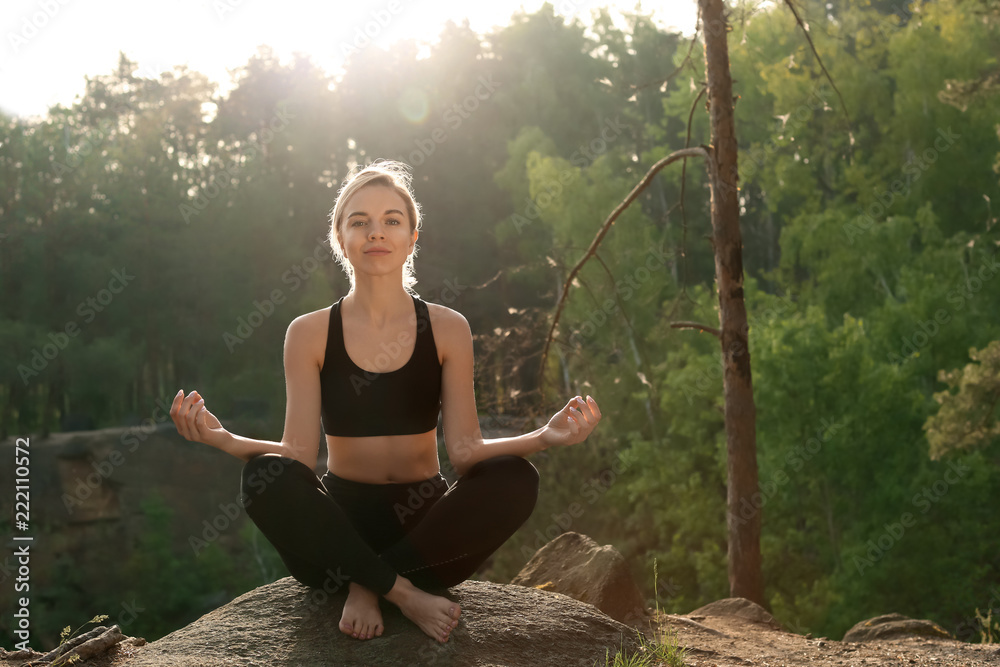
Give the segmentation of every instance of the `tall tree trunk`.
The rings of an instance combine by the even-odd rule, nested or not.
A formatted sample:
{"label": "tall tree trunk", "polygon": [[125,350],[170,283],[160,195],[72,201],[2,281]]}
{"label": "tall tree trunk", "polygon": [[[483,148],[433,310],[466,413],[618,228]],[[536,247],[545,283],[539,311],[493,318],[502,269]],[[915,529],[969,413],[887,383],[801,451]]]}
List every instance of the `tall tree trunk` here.
{"label": "tall tree trunk", "polygon": [[759,604],[764,603],[760,548],[760,517],[755,429],[755,406],[753,401],[746,312],[744,302],[742,252],[737,181],[737,145],[734,126],[734,108],[727,40],[728,29],[723,0],[699,0],[704,32],[712,147],[708,162],[709,173],[712,189],[711,212],[719,309],[721,347],[724,370],[725,425],[727,440],[727,482],[728,569],[731,597],[743,597]]}

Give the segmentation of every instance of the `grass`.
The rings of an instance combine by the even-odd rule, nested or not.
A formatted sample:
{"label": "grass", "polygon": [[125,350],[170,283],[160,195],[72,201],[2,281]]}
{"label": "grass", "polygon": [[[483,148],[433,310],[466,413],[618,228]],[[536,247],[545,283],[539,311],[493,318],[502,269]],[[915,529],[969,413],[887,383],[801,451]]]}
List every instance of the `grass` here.
{"label": "grass", "polygon": [[[81,659],[76,653],[61,653],[49,663],[50,667],[59,667],[77,662]],[[61,631],[59,648],[63,647],[66,643],[82,629],[83,624],[70,634],[71,626],[67,626]],[[83,625],[93,623],[98,623],[109,618],[109,615],[98,615]]]}
{"label": "grass", "polygon": [[991,644],[1000,638],[1000,622],[992,618],[992,607],[988,608],[984,616],[977,607],[975,611],[975,616],[978,623],[981,637],[981,643],[986,643]]}
{"label": "grass", "polygon": [[[642,633],[637,630],[639,645],[638,649],[626,655],[622,647],[612,658],[606,652],[605,667],[685,667],[685,648],[680,646],[676,635],[668,629],[662,642],[650,642]],[[654,591],[657,591],[657,563],[654,557]],[[656,600],[657,617],[661,613]]]}

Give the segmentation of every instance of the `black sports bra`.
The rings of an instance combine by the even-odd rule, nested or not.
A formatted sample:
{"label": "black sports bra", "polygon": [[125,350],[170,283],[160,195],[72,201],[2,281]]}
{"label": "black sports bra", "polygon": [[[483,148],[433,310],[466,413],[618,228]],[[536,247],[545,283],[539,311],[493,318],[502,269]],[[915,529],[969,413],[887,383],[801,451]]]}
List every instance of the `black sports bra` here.
{"label": "black sports bra", "polygon": [[[415,345],[411,357],[402,368],[384,373],[376,373],[362,369],[351,360],[344,345],[343,322],[340,310],[343,297],[331,307],[328,336],[323,367],[320,372],[322,424],[327,435],[352,436],[401,435],[423,433],[436,428],[440,409],[441,383],[441,370],[426,302],[412,295],[417,320]],[[383,350],[377,357],[393,358],[393,348],[400,345],[395,343],[383,346]],[[407,341],[413,334],[408,330],[400,339]]]}

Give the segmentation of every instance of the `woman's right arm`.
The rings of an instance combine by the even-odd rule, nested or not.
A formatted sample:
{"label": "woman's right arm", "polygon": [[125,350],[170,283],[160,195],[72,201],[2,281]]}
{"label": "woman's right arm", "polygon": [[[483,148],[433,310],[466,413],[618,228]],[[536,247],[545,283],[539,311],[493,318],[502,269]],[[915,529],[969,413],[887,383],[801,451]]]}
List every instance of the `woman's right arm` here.
{"label": "woman's right arm", "polygon": [[320,430],[320,384],[318,360],[314,351],[317,337],[310,329],[310,321],[303,315],[291,322],[287,330],[284,345],[284,362],[286,385],[286,410],[284,432],[280,442],[251,439],[231,433],[222,427],[218,419],[207,410],[196,390],[186,397],[180,394],[175,398],[170,413],[180,434],[188,440],[209,444],[244,461],[264,453],[276,453],[301,461],[312,469],[315,465],[319,450]]}

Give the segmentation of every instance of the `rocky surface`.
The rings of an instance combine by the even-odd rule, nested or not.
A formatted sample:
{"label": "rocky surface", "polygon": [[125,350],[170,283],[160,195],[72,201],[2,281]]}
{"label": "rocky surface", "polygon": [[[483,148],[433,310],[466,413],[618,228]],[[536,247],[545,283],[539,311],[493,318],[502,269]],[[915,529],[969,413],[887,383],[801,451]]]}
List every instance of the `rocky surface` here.
{"label": "rocky surface", "polygon": [[775,630],[783,630],[781,624],[768,612],[760,606],[744,598],[727,598],[710,603],[686,615],[688,617],[694,619],[698,617],[717,616],[729,616],[741,618],[752,622],[764,624]]}
{"label": "rocky surface", "polygon": [[688,667],[746,667],[751,665],[773,667],[975,667],[1000,666],[1000,644],[971,644],[944,637],[900,636],[862,642],[838,641],[780,630],[765,622],[751,619],[738,612],[740,605],[748,609],[753,603],[744,600],[745,606],[726,601],[726,606],[737,611],[737,615],[720,614],[720,606],[705,616],[696,612],[680,616],[660,614],[650,621],[644,632],[648,639],[663,642],[668,635],[686,649],[684,664]]}
{"label": "rocky surface", "polygon": [[[307,590],[287,578],[252,592],[180,630],[146,646],[135,637],[117,644],[107,656],[78,663],[75,667],[146,667],[206,665],[274,666],[462,665],[518,666],[523,665],[605,667],[605,641],[611,656],[619,635],[630,650],[636,630],[627,629],[589,606],[565,596],[524,587],[468,581],[449,590],[464,608],[462,621],[447,645],[440,645],[423,635],[387,603],[382,604],[388,632],[383,637],[362,642],[341,635],[337,629],[342,598],[308,597]],[[1000,667],[1000,645],[964,643],[950,638],[909,635],[855,642],[805,636],[776,628],[747,601],[735,598],[713,603],[683,616],[657,613],[637,626],[648,641],[675,642],[685,649],[684,664],[688,667],[900,667]],[[25,667],[26,660],[6,658],[0,650],[0,666]]]}
{"label": "rocky surface", "polygon": [[616,620],[626,623],[632,622],[647,615],[645,604],[622,555],[611,545],[600,545],[588,536],[573,532],[567,532],[554,539],[537,551],[510,583],[560,593],[591,604]]}
{"label": "rocky surface", "polygon": [[380,602],[386,630],[381,637],[360,641],[343,634],[338,629],[345,593],[330,595],[319,589],[310,589],[287,577],[243,595],[185,627],[142,647],[131,649],[128,657],[111,663],[116,667],[205,667],[238,666],[297,667],[356,665],[376,665],[383,667],[422,665],[474,667],[500,666],[509,667],[548,665],[591,667],[605,664],[606,654],[613,655],[619,647],[629,651],[635,650],[637,631],[615,621],[592,606],[563,595],[520,586],[468,580],[448,590],[448,597],[462,605],[461,620],[445,645],[426,636],[391,603]]}
{"label": "rocky surface", "polygon": [[845,633],[844,641],[856,642],[869,641],[912,635],[933,637],[950,638],[950,634],[937,624],[929,620],[913,619],[896,613],[878,616],[858,623]]}

